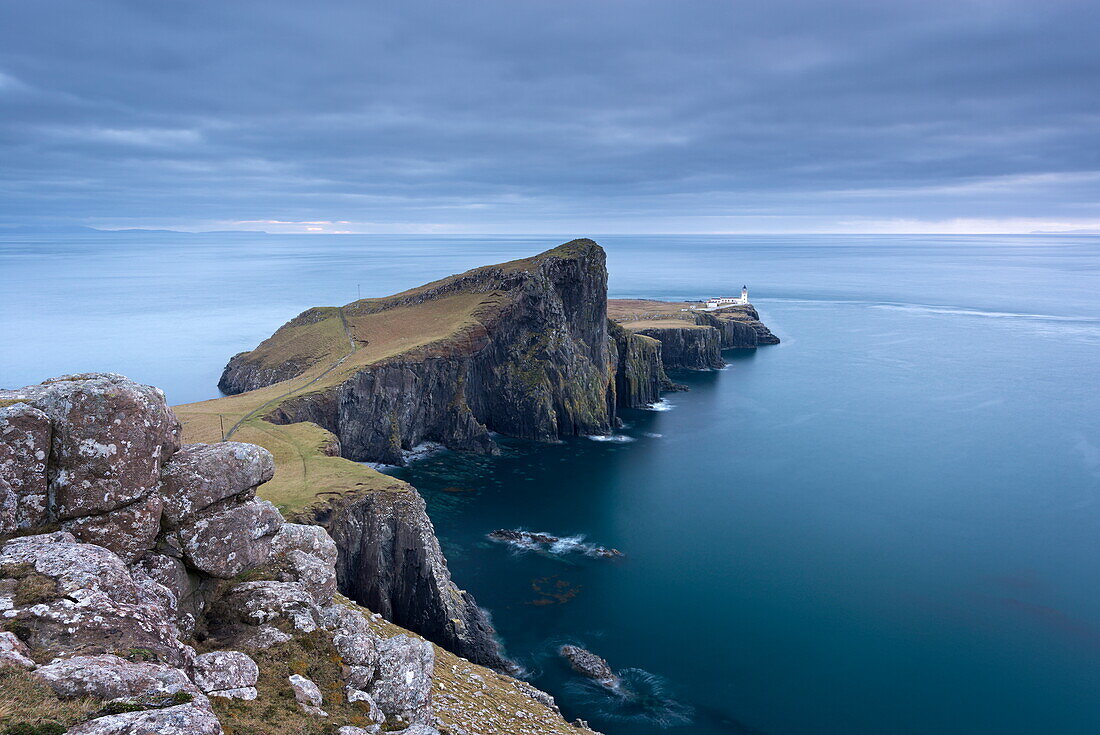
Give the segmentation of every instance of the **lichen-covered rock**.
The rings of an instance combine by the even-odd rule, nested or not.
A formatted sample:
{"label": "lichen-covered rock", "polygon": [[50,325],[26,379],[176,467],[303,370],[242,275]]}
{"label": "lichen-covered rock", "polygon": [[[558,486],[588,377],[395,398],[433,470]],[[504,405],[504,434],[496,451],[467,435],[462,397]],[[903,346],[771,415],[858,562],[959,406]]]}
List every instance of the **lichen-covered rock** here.
{"label": "lichen-covered rock", "polygon": [[197,656],[192,668],[192,676],[195,683],[204,692],[210,694],[223,690],[231,690],[255,687],[260,672],[254,660],[245,654],[237,651],[215,651]]}
{"label": "lichen-covered rock", "polygon": [[294,693],[296,701],[308,713],[324,717],[329,716],[320,708],[323,703],[323,698],[319,688],[312,680],[297,674],[293,674],[288,679]]}
{"label": "lichen-covered rock", "polygon": [[382,725],[385,721],[385,715],[367,692],[350,685],[345,688],[345,695],[349,703],[357,703],[366,710],[366,714],[373,722],[376,727]]}
{"label": "lichen-covered rock", "polygon": [[72,534],[64,531],[11,539],[0,548],[0,574],[7,576],[6,571],[21,565],[32,567],[37,573],[55,580],[58,596],[70,596],[78,590],[105,592],[115,600],[125,603],[137,603],[139,599],[138,591],[126,566],[117,555],[100,546],[78,542]]}
{"label": "lichen-covered rock", "polygon": [[34,406],[49,417],[52,430],[47,470],[52,511],[60,521],[108,512],[129,504],[154,491],[159,483],[161,463],[179,448],[180,425],[167,405],[162,390],[142,385],[116,374],[89,373],[56,378],[38,385],[0,392],[0,400],[18,400]]}
{"label": "lichen-covered rock", "polygon": [[313,525],[286,523],[279,530],[272,542],[270,559],[268,565],[278,576],[281,581],[298,582],[309,591],[319,605],[328,604],[337,590],[336,570],[337,546],[324,528]]}
{"label": "lichen-covered rock", "polygon": [[225,442],[216,444],[192,444],[184,446],[163,468],[160,492],[164,499],[164,520],[167,527],[174,528],[195,519],[199,513],[218,502],[236,496],[243,500],[253,497],[257,486],[270,480],[274,472],[274,461],[270,452],[259,446],[237,442]]}
{"label": "lichen-covered rock", "polygon": [[245,624],[256,625],[277,622],[287,622],[295,629],[302,632],[312,632],[320,627],[321,613],[310,594],[297,583],[270,581],[256,581],[237,584],[226,593],[211,613],[212,617],[224,622],[238,621]]}
{"label": "lichen-covered rock", "polygon": [[49,417],[42,411],[26,403],[21,402],[0,408],[0,477],[17,497],[16,524],[17,528],[29,528],[43,525],[48,522],[47,497],[47,461],[50,451],[51,427]]}
{"label": "lichen-covered rock", "polygon": [[322,608],[321,617],[322,627],[328,630],[347,635],[370,633],[371,628],[366,616],[359,611],[338,603],[334,603]]}
{"label": "lichen-covered rock", "polygon": [[173,600],[170,606],[175,611],[177,624],[183,635],[189,636],[195,631],[196,617],[200,612],[200,606],[195,596],[195,586],[182,560],[160,553],[151,552],[144,555],[130,566],[132,576],[137,584],[146,585],[148,580],[162,586],[170,595]]}
{"label": "lichen-covered rock", "polygon": [[282,514],[268,501],[249,500],[200,515],[197,519],[183,526],[176,532],[183,548],[185,561],[190,567],[214,577],[229,579],[244,571],[264,564],[269,558],[272,539],[283,524]]}
{"label": "lichen-covered rock", "polygon": [[118,650],[145,649],[171,665],[180,666],[190,661],[193,651],[178,640],[179,632],[174,619],[174,611],[163,606],[161,598],[135,582],[128,568],[118,556],[103,547],[78,542],[69,532],[60,532],[11,539],[0,548],[0,574],[7,576],[37,575],[36,598],[20,606],[14,598],[11,608],[1,613],[9,628],[20,631],[20,635],[32,648],[64,653],[105,653]]}
{"label": "lichen-covered rock", "polygon": [[7,481],[0,479],[0,535],[10,533],[18,529],[18,521],[17,514],[19,506],[19,497],[11,488]]}
{"label": "lichen-covered rock", "polygon": [[172,694],[183,691],[193,696],[201,693],[181,670],[164,665],[141,662],[132,662],[111,654],[101,654],[56,660],[37,669],[34,674],[48,683],[60,698],[93,697],[104,700],[133,697],[152,694]]}
{"label": "lichen-covered rock", "polygon": [[66,735],[223,735],[223,729],[205,697],[192,702],[171,707],[112,715],[94,719],[69,729]]}
{"label": "lichen-covered rock", "polygon": [[3,613],[3,620],[34,648],[56,653],[73,653],[90,654],[134,650],[176,667],[187,666],[194,655],[194,650],[179,641],[179,632],[169,610],[156,605],[120,603],[102,592],[83,589],[56,600],[8,610]]}
{"label": "lichen-covered rock", "polygon": [[7,666],[14,666],[33,670],[36,664],[30,657],[31,653],[27,647],[13,632],[0,632],[0,668]]}
{"label": "lichen-covered rock", "polygon": [[387,716],[400,716],[411,722],[423,721],[427,715],[431,697],[431,677],[434,666],[434,651],[430,643],[401,634],[379,642],[377,674],[369,692],[373,700]]}
{"label": "lichen-covered rock", "polygon": [[109,549],[127,562],[132,562],[154,547],[160,527],[162,500],[158,494],[151,493],[133,502],[106,513],[73,519],[65,522],[62,526],[79,540]]}
{"label": "lichen-covered rock", "polygon": [[262,625],[256,626],[248,625],[242,630],[235,631],[236,635],[233,637],[234,645],[246,648],[257,649],[265,649],[291,640],[292,636],[271,625]]}

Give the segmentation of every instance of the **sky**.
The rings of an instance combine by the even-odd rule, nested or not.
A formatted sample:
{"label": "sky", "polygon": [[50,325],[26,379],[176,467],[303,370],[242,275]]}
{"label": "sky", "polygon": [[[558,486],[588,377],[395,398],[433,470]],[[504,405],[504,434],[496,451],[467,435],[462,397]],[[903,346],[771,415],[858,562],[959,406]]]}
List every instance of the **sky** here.
{"label": "sky", "polygon": [[456,0],[387,2],[207,0],[0,0],[0,226],[411,233],[1003,232],[1100,228],[1100,1],[896,0],[814,2],[715,0]]}

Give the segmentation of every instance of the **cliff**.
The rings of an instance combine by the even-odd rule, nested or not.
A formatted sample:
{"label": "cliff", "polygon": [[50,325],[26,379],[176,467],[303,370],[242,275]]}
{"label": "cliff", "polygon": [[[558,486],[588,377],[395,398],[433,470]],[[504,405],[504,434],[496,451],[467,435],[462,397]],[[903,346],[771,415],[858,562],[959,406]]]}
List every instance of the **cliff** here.
{"label": "cliff", "polygon": [[[423,735],[451,733],[591,732],[564,722],[551,697],[527,684],[473,665],[382,619],[380,615],[337,594],[337,545],[320,526],[290,523],[256,492],[272,479],[276,462],[267,450],[249,443],[180,444],[180,426],[160,391],[112,374],[83,374],[0,393],[0,604],[4,625],[0,637],[0,726],[6,732],[83,735],[278,735],[372,735],[383,732]],[[374,528],[372,536],[385,539],[387,530]],[[408,503],[416,494],[394,492]]]}

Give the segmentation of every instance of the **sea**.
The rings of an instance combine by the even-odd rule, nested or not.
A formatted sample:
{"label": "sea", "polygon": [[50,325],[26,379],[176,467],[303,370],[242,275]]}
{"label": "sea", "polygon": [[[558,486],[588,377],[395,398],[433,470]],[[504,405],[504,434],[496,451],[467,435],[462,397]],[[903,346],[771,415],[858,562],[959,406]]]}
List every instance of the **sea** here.
{"label": "sea", "polygon": [[[611,297],[681,300],[739,293],[742,284],[781,345],[725,353],[724,370],[674,374],[687,387],[645,410],[623,411],[624,426],[611,434],[541,444],[503,438],[500,457],[434,452],[394,472],[423,493],[456,581],[490,611],[505,648],[532,683],[554,694],[567,718],[582,718],[607,735],[828,734],[1095,734],[1100,721],[1100,236],[1071,235],[923,236],[878,235],[690,236],[596,236],[607,252]],[[0,386],[15,387],[67,373],[111,370],[163,388],[173,404],[217,397],[217,378],[229,356],[252,347],[303,309],[396,292],[467,268],[536,254],[571,236],[421,236],[130,233],[0,236]],[[623,682],[613,691],[576,676],[556,653],[567,642],[604,656]],[[498,528],[553,534],[559,542],[520,547],[488,538]],[[622,557],[605,558],[597,547],[618,549]]]}

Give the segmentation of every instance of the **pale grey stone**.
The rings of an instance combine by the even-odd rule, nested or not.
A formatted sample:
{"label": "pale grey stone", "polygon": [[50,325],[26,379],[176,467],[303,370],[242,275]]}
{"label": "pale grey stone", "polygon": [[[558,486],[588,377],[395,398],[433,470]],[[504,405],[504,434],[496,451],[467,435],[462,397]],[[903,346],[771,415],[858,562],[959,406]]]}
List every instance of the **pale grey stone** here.
{"label": "pale grey stone", "polygon": [[256,445],[238,442],[224,442],[215,444],[187,444],[163,467],[160,492],[164,499],[164,519],[168,527],[175,528],[194,520],[202,511],[220,501],[236,496],[243,501],[255,496],[255,487],[270,480],[274,472],[274,460],[269,451]]}
{"label": "pale grey stone", "polygon": [[58,696],[64,698],[93,697],[104,700],[133,697],[149,694],[172,694],[181,691],[197,696],[200,692],[182,670],[164,665],[142,662],[132,662],[109,653],[89,656],[79,656],[67,659],[57,659],[37,669],[34,674],[48,683]]}
{"label": "pale grey stone", "polygon": [[196,685],[206,693],[248,687],[254,687],[258,680],[259,670],[254,660],[245,654],[237,651],[214,651],[197,656],[192,669],[192,677]]}
{"label": "pale grey stone", "polygon": [[0,667],[13,666],[32,670],[36,665],[30,657],[30,651],[27,647],[13,632],[0,632]]}

